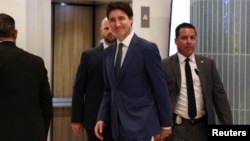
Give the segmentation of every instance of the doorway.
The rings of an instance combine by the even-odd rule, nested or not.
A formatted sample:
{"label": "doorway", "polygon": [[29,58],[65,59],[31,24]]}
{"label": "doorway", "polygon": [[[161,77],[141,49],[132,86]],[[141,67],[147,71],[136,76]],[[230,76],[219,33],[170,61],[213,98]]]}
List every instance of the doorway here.
{"label": "doorway", "polygon": [[52,45],[53,49],[52,54],[53,69],[52,72],[52,82],[53,104],[53,118],[51,130],[51,141],[86,141],[86,134],[80,137],[73,135],[71,128],[71,100],[73,92],[73,87],[75,79],[75,75],[79,64],[82,51],[93,47],[99,44],[100,38],[99,31],[100,21],[104,18],[105,14],[105,9],[103,4],[80,4],[64,3],[52,2],[52,25],[53,33]]}

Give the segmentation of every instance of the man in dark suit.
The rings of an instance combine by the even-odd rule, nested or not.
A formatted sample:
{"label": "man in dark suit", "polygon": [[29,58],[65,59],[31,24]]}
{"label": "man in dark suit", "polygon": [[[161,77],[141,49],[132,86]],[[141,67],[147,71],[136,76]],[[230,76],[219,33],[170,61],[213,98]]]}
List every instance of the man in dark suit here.
{"label": "man in dark suit", "polygon": [[[103,39],[99,46],[88,50],[82,53],[81,60],[77,71],[75,83],[74,88],[72,106],[72,117],[71,115],[72,129],[74,134],[80,136],[84,128],[86,129],[88,141],[100,141],[96,137],[94,132],[94,128],[96,121],[97,114],[98,112],[103,95],[104,88],[103,71],[103,51],[111,44],[116,40],[115,36],[111,30],[109,23],[107,18],[104,18],[101,23],[100,32],[103,37]],[[111,131],[108,126],[104,131],[105,141],[112,141]]]}
{"label": "man in dark suit", "polygon": [[47,73],[43,60],[39,57],[27,52],[20,48],[16,46],[15,41],[17,37],[17,31],[15,28],[15,22],[13,18],[7,14],[1,13],[0,16],[0,110],[1,114],[0,119],[0,141],[46,141],[51,120],[52,116],[52,97],[48,80]]}
{"label": "man in dark suit", "polygon": [[[207,141],[207,124],[216,124],[214,108],[221,123],[222,124],[232,124],[232,116],[229,103],[219,75],[215,64],[213,60],[199,55],[194,54],[195,49],[196,45],[196,31],[195,27],[191,24],[187,23],[183,23],[176,27],[176,35],[175,42],[177,46],[178,53],[168,58],[163,59],[163,65],[166,76],[168,86],[170,94],[171,102],[174,114],[174,120],[173,133],[167,139],[167,141]],[[195,114],[194,118],[191,118],[188,113],[188,104],[192,100],[188,100],[188,89],[186,84],[191,82],[186,82],[185,66],[187,62],[184,61],[189,57],[189,62],[191,69],[191,73],[193,82],[193,86],[195,98]]]}
{"label": "man in dark suit", "polygon": [[[116,44],[112,44],[104,53],[104,72],[105,88],[104,95],[98,115],[98,121],[95,128],[96,136],[102,140],[103,139],[102,132],[104,126],[111,123],[113,138],[117,141],[150,141],[152,136],[157,136],[157,139],[161,140],[171,133],[172,119],[172,111],[171,111],[167,85],[165,79],[158,48],[156,44],[141,38],[136,35],[132,30],[133,18],[133,11],[128,2],[117,2],[111,2],[107,7],[106,16],[108,17],[112,30],[118,39]],[[118,60],[120,60],[122,64],[117,64]],[[122,49],[121,55],[118,55],[121,50]]]}

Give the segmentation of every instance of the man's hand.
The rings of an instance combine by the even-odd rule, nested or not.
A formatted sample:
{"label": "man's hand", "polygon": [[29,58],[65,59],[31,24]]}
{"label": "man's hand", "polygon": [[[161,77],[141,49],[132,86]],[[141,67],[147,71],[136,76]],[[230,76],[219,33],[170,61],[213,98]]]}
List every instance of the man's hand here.
{"label": "man's hand", "polygon": [[72,130],[73,132],[76,136],[80,136],[83,132],[83,127],[81,123],[71,123]]}
{"label": "man's hand", "polygon": [[104,140],[104,138],[102,134],[103,133],[103,129],[105,125],[105,123],[104,122],[100,120],[101,121],[97,121],[97,122],[94,129],[96,137],[101,140]]}
{"label": "man's hand", "polygon": [[154,141],[164,141],[166,137],[167,138],[171,133],[172,135],[172,128],[168,128],[170,129],[161,129],[161,133],[154,136]]}

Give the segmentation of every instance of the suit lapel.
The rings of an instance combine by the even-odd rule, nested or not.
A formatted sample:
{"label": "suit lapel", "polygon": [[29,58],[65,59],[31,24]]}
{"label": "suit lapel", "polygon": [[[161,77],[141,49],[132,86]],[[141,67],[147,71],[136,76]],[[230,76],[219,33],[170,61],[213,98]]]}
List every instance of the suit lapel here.
{"label": "suit lapel", "polygon": [[208,71],[206,70],[205,69],[204,65],[206,64],[205,60],[200,56],[199,55],[195,55],[196,64],[198,69],[199,69],[199,76],[198,74],[200,81],[202,90],[206,90],[205,86],[206,87],[205,83],[206,84],[205,80],[207,79],[204,78],[205,76],[204,72]]}
{"label": "suit lapel", "polygon": [[179,90],[181,86],[181,77],[180,68],[178,56],[176,53],[172,58],[171,61],[172,59],[171,64],[172,69],[173,67],[175,78],[177,78],[177,82],[176,82]]}
{"label": "suit lapel", "polygon": [[113,81],[116,82],[117,80],[115,74],[114,63],[115,65],[115,55],[117,43],[118,42],[114,43],[108,48],[111,48],[111,52],[112,50],[111,55],[110,62],[107,67],[110,67],[112,72],[111,74],[110,74]]}
{"label": "suit lapel", "polygon": [[138,47],[137,43],[138,39],[139,38],[135,35],[134,35],[131,41],[129,46],[125,57],[120,71],[120,79],[122,78],[125,72],[129,66],[129,64],[132,64],[129,62],[133,61],[134,55],[136,54]]}
{"label": "suit lapel", "polygon": [[103,71],[103,55],[104,47],[102,42],[97,49],[97,59],[101,61],[98,62],[99,66],[98,64],[99,68],[99,71],[102,75]]}

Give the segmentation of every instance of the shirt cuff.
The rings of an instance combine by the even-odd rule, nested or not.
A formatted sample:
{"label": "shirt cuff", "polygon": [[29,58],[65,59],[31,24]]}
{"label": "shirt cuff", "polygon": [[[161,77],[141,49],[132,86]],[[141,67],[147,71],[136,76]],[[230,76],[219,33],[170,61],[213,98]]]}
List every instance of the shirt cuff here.
{"label": "shirt cuff", "polygon": [[163,129],[171,129],[171,127],[160,127]]}

